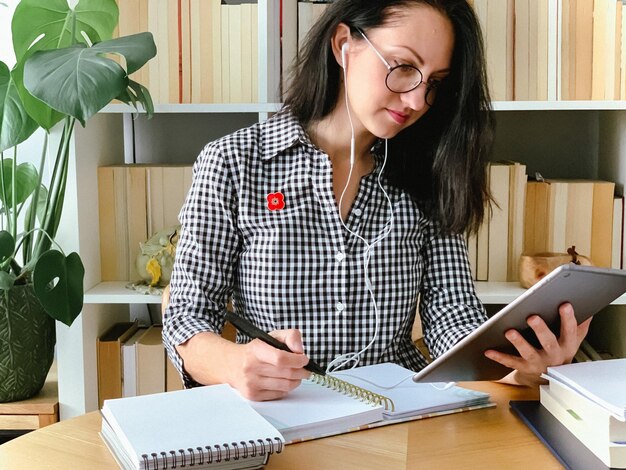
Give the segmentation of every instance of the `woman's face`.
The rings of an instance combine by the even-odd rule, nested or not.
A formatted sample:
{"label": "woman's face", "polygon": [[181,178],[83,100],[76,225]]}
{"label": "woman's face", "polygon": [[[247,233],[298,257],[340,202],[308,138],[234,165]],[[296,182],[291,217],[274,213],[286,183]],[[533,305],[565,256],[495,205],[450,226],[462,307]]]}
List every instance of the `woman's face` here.
{"label": "woman's face", "polygon": [[[349,48],[346,52],[346,66],[348,95],[356,125],[358,121],[363,126],[363,130],[381,138],[391,138],[414,123],[429,110],[426,97],[428,87],[434,85],[448,75],[454,46],[454,36],[453,27],[449,19],[430,6],[418,4],[402,10],[401,15],[394,17],[390,23],[364,32],[370,43],[363,39],[348,39]],[[389,70],[387,66],[375,51],[376,49],[389,66],[393,67],[401,64],[416,67],[422,72],[423,82],[414,90],[404,93],[394,93],[387,88],[385,81]],[[393,73],[412,72],[410,68],[404,68]],[[428,99],[432,104],[435,94],[433,89]]]}

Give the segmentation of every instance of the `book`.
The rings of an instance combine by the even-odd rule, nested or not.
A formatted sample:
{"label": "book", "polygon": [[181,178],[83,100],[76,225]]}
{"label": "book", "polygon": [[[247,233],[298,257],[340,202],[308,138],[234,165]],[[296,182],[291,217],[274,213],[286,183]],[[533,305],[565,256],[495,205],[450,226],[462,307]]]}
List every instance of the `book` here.
{"label": "book", "polygon": [[567,406],[552,396],[546,386],[540,386],[540,401],[543,407],[547,410],[563,425],[586,447],[606,465],[610,467],[626,468],[626,443],[618,443],[612,442],[606,439],[606,433],[600,433],[598,430],[590,428],[588,423],[568,410]]}
{"label": "book", "polygon": [[267,463],[271,453],[282,451],[284,439],[278,430],[262,417],[228,385],[222,384],[150,395],[109,400],[105,401],[101,411],[103,419],[100,435],[120,466],[126,470],[148,470],[191,466],[195,468],[227,468],[231,469],[258,468]]}
{"label": "book", "polygon": [[613,203],[613,219],[611,243],[611,267],[614,268],[621,269],[623,265],[622,259],[623,243],[623,227],[624,205],[624,196],[615,196]]}
{"label": "book", "polygon": [[610,412],[619,420],[626,421],[626,373],[626,358],[567,364],[552,367],[548,367],[544,377],[550,381],[557,381],[582,395]]}
{"label": "book", "polygon": [[137,395],[137,375],[136,352],[136,347],[137,341],[145,332],[147,328],[139,328],[129,339],[122,344],[122,397],[129,397]]}
{"label": "book", "polygon": [[557,381],[550,381],[549,385],[541,385],[540,392],[543,398],[544,393],[560,404],[561,408],[580,422],[583,427],[590,433],[594,434],[608,442],[626,443],[626,422],[620,420],[613,416],[609,411],[589,400],[582,395]]}
{"label": "book", "polygon": [[595,266],[606,267],[611,267],[612,259],[613,214],[615,183],[607,181],[593,181],[593,199],[592,212],[591,235],[591,246],[590,257]]}
{"label": "book", "polygon": [[459,411],[490,406],[488,394],[469,390],[456,386],[446,388],[444,384],[418,384],[411,381],[414,372],[393,363],[384,363],[327,374],[323,377],[315,374],[282,399],[268,402],[251,402],[252,406],[282,433],[287,443],[291,443],[385,425],[401,421],[419,419]]}
{"label": "book", "polygon": [[165,351],[162,339],[162,330],[161,326],[152,325],[136,340],[136,365],[137,395],[143,395],[164,392],[166,384],[165,373]]}
{"label": "book", "polygon": [[509,402],[511,408],[565,468],[572,470],[608,470],[607,466],[600,461],[595,455],[579,442],[575,436],[542,406],[538,400],[532,400],[522,401],[514,400]]}
{"label": "book", "polygon": [[508,226],[508,252],[507,275],[507,281],[519,281],[519,260],[523,250],[524,222],[524,212],[526,193],[527,178],[525,165],[518,162],[507,161],[503,163],[509,164],[510,172],[509,215]]}
{"label": "book", "polygon": [[122,353],[121,348],[123,343],[131,337],[138,328],[137,322],[117,322],[96,339],[97,365],[98,387],[98,397],[99,407],[103,404],[106,399],[122,397],[123,390],[122,375],[123,366],[122,361]]}
{"label": "book", "polygon": [[510,174],[509,165],[494,162],[489,165],[489,183],[490,191],[495,203],[492,207],[491,219],[489,220],[488,231],[488,260],[487,281],[507,281],[508,271],[509,210],[510,180]]}

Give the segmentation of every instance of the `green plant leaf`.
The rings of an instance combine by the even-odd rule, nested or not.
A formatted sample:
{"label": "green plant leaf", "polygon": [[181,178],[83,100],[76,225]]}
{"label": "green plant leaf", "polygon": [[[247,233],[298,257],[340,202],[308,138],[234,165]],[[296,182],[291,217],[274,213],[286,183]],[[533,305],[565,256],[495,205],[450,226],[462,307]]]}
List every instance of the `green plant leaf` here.
{"label": "green plant leaf", "polygon": [[127,86],[128,80],[125,72],[119,64],[112,60],[99,55],[90,48],[80,45],[53,51],[37,51],[26,62],[24,72],[24,85],[31,94],[46,103],[51,107],[78,120],[84,126],[86,120],[98,112],[113,99]]}
{"label": "green plant leaf", "polygon": [[[30,163],[17,164],[15,177],[16,187],[16,204],[22,204],[31,195],[37,186],[38,182],[38,174],[36,168]],[[6,189],[6,202],[0,186],[0,200],[4,207],[11,207],[13,203],[12,198],[12,167],[13,159],[3,159],[2,164],[3,168],[4,186]]]}
{"label": "green plant leaf", "polygon": [[[59,112],[53,109],[45,103],[31,95],[26,89],[23,82],[24,68],[24,59],[16,65],[11,73],[12,77],[25,109],[28,114],[39,126],[48,131],[56,124],[62,120],[64,116]],[[30,51],[25,57],[30,57]]]}
{"label": "green plant leaf", "polygon": [[[80,0],[74,9],[69,8],[67,0],[21,0],[15,10],[11,24],[14,50],[19,63],[29,49],[40,50],[58,49],[77,43],[88,44],[81,33],[85,33],[92,43],[110,39],[119,17],[119,10],[115,0]],[[73,39],[72,30],[74,19],[76,25]]]}
{"label": "green plant leaf", "polygon": [[12,273],[3,271],[0,270],[0,290],[6,290],[4,291],[11,289],[14,285],[15,280],[15,276]]}
{"label": "green plant leaf", "polygon": [[90,48],[78,45],[53,51],[37,51],[26,61],[24,71],[24,85],[30,93],[53,108],[78,120],[84,126],[86,120],[99,111],[128,87],[129,81],[127,74],[119,64],[105,54],[117,54],[125,57],[129,70],[133,71],[142,66],[157,53],[151,33],[141,33],[99,43]]}
{"label": "green plant leaf", "polygon": [[12,75],[7,65],[0,61],[0,152],[13,147],[27,139],[37,128],[37,123],[27,114]]}
{"label": "green plant leaf", "polygon": [[78,254],[74,252],[65,257],[60,251],[50,250],[40,256],[33,271],[33,285],[37,297],[48,314],[54,318],[69,326],[81,312],[83,303],[83,289],[84,267]]}
{"label": "green plant leaf", "polygon": [[[40,224],[43,222],[45,214],[45,206],[48,195],[48,189],[43,185],[41,185],[39,191],[36,203],[36,218]],[[36,201],[32,201],[27,210],[25,217],[26,220],[30,220],[32,211]],[[34,227],[24,227],[29,230]]]}
{"label": "green plant leaf", "polygon": [[13,255],[15,248],[15,241],[12,235],[6,230],[2,230],[0,233],[0,263],[2,263]]}
{"label": "green plant leaf", "polygon": [[124,57],[126,61],[126,70],[129,75],[138,70],[156,55],[156,46],[151,32],[144,32],[135,34],[93,44],[92,51],[99,53],[109,53],[118,54]]}
{"label": "green plant leaf", "polygon": [[[40,126],[48,131],[63,118],[62,114],[30,94],[23,85],[24,63],[36,50],[51,50],[69,46],[75,43],[89,44],[81,32],[85,33],[93,43],[111,38],[119,16],[119,11],[115,0],[80,0],[73,11],[65,0],[22,0],[16,7],[12,21],[12,35],[17,64],[12,73],[13,78],[26,111]],[[71,30],[74,19],[76,23],[74,38],[72,38]]]}

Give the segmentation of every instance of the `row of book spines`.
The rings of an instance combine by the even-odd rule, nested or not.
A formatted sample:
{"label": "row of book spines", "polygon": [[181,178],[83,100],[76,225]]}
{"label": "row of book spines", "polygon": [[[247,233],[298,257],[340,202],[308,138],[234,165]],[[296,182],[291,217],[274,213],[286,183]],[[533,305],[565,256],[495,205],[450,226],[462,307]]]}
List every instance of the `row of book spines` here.
{"label": "row of book spines", "polygon": [[192,165],[113,165],[98,168],[98,179],[101,277],[102,281],[123,281],[136,280],[140,278],[134,262],[140,252],[140,245],[157,232],[161,230],[178,224],[178,216],[192,182]]}
{"label": "row of book spines", "polygon": [[485,209],[485,218],[477,233],[467,236],[467,242],[469,259],[473,279],[481,281],[517,281],[519,258],[523,251],[523,241],[524,211],[526,188],[526,166],[518,162],[507,161],[490,163],[488,171],[488,183],[495,204]]}
{"label": "row of book spines", "polygon": [[144,68],[133,75],[133,79],[148,87],[155,103],[249,103],[258,101],[258,4],[221,5],[220,0],[118,0],[120,11],[119,35],[123,36],[145,31],[153,32],[158,54]]}
{"label": "row of book spines", "polygon": [[[626,7],[621,0],[570,0],[559,2],[561,19],[559,32],[557,16],[552,14],[556,0],[471,0],[482,27],[486,51],[492,99],[510,101],[559,99],[564,100],[617,100],[626,98],[626,18],[623,12]],[[552,43],[554,58],[559,55],[559,60],[550,60]],[[552,84],[551,76],[559,83]],[[557,50],[559,35],[561,48]],[[554,98],[549,97],[554,88]]]}
{"label": "row of book spines", "polygon": [[561,100],[622,100],[626,98],[626,7],[621,0],[571,0],[562,2],[561,65]]}
{"label": "row of book spines", "polygon": [[97,339],[96,345],[97,353],[98,393],[99,408],[103,406],[104,400],[129,396],[134,396],[183,389],[182,382],[178,373],[167,358],[161,338],[161,326],[155,325],[145,328],[140,328],[136,322],[118,322]]}
{"label": "row of book spines", "polygon": [[518,281],[519,259],[522,254],[533,254],[549,252],[567,253],[567,248],[575,245],[577,253],[590,257],[595,266],[622,268],[624,198],[614,196],[615,183],[604,181],[580,180],[552,180],[544,182],[527,181],[526,166],[517,162],[494,162],[489,165],[489,187],[495,202],[478,232],[467,237],[468,253],[473,279],[480,281]]}
{"label": "row of book spines", "polygon": [[578,253],[588,256],[595,266],[621,268],[622,257],[623,209],[623,196],[614,197],[615,183],[606,181],[582,180],[548,180],[528,182],[525,211],[524,240],[524,251],[528,253],[551,252],[565,253],[568,247],[575,246]]}

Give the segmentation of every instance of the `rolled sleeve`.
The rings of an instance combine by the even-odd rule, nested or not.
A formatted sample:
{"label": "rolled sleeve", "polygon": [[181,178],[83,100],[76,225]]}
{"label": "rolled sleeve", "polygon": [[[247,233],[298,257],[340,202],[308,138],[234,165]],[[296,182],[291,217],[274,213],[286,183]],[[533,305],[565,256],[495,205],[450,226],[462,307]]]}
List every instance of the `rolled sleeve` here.
{"label": "rolled sleeve", "polygon": [[429,238],[424,247],[424,274],[420,299],[420,312],[424,333],[424,340],[432,356],[437,357],[449,349],[460,340],[488,319],[484,308],[476,294],[471,274],[464,237],[460,235],[443,236],[435,234],[432,226]]}
{"label": "rolled sleeve", "polygon": [[237,184],[218,144],[212,143],[205,147],[195,163],[192,185],[179,217],[182,226],[170,284],[170,300],[163,316],[163,340],[170,359],[181,374],[186,387],[197,385],[185,371],[182,359],[176,350],[176,346],[185,342],[200,332],[212,332],[220,334],[224,324],[224,316],[228,299],[232,293],[233,275],[238,260],[240,241],[236,226],[237,210]]}

